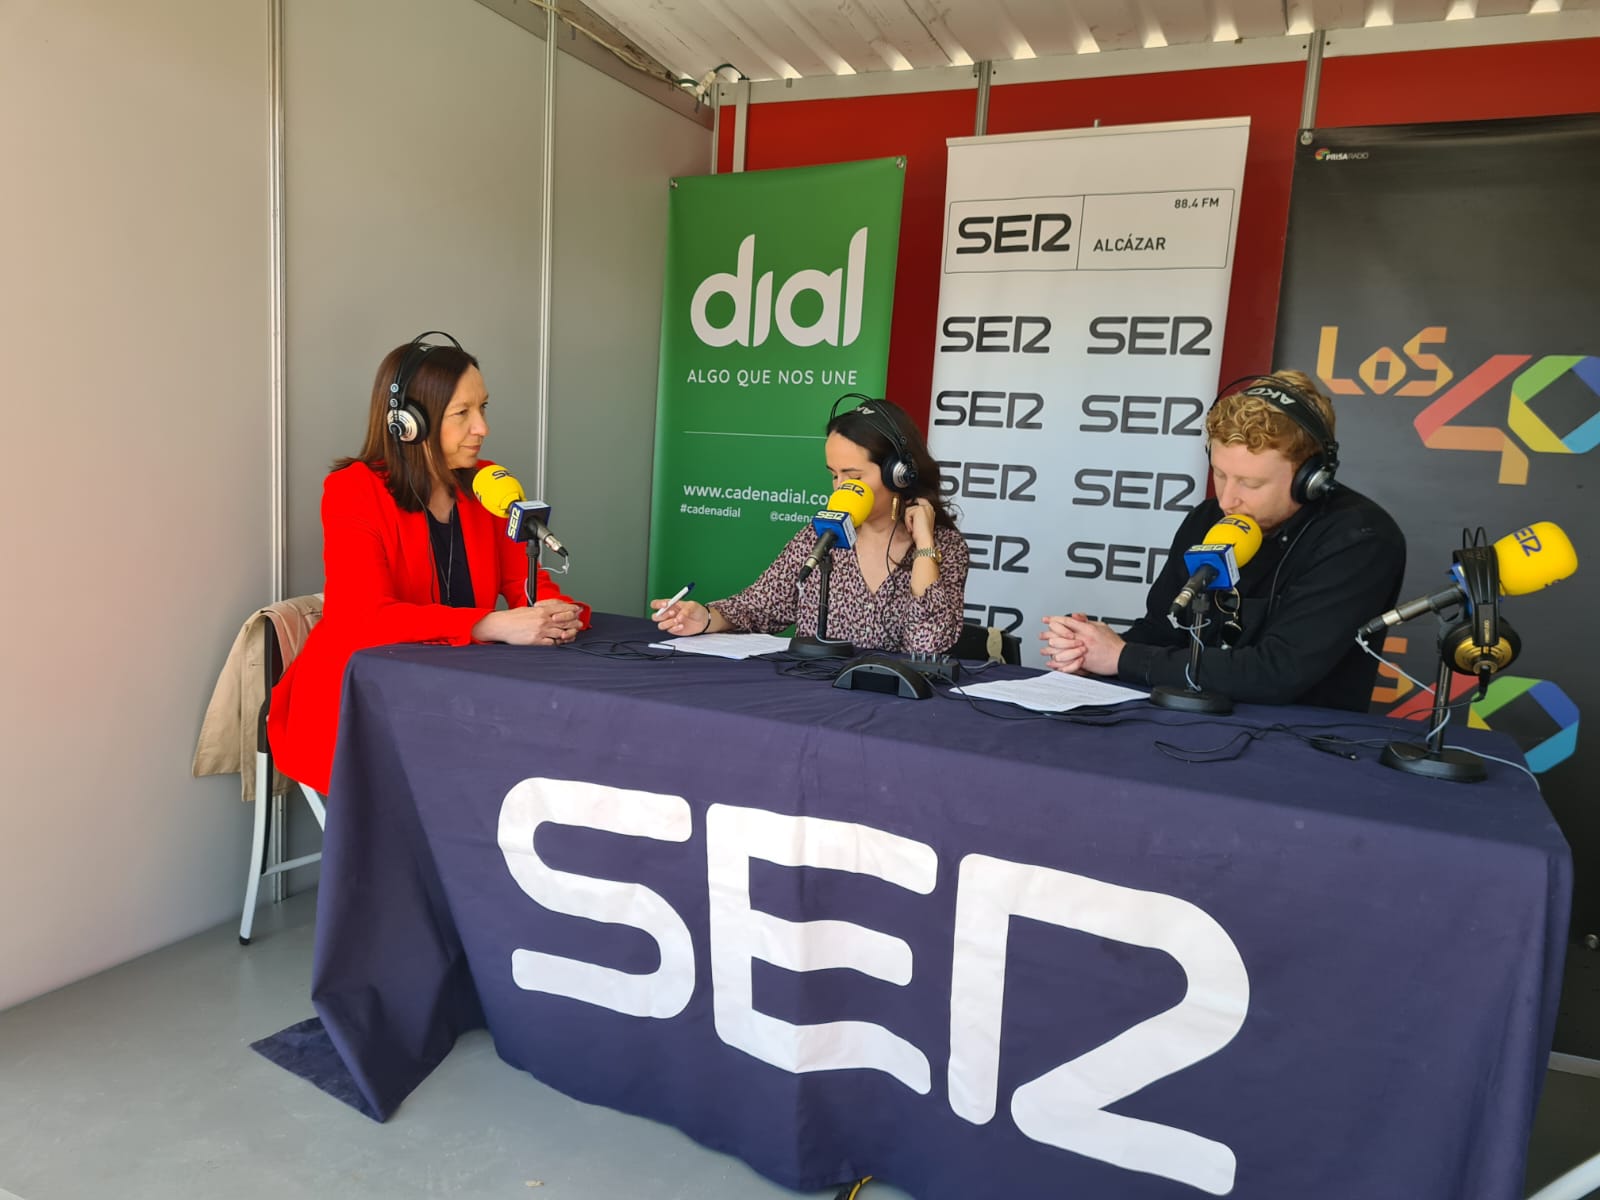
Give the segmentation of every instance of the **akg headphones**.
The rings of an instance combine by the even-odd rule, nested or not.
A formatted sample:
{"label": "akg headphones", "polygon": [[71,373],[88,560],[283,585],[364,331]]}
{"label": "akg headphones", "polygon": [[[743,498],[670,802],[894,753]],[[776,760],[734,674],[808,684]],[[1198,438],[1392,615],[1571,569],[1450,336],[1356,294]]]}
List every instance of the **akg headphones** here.
{"label": "akg headphones", "polygon": [[1291,482],[1290,497],[1301,504],[1323,499],[1336,488],[1335,477],[1339,466],[1338,447],[1318,408],[1304,392],[1278,375],[1246,375],[1230,382],[1218,395],[1219,400],[1235,393],[1236,384],[1248,381],[1255,381],[1240,393],[1266,400],[1310,435],[1320,449],[1299,466]]}
{"label": "akg headphones", "polygon": [[429,431],[428,419],[422,407],[408,399],[407,390],[428,353],[439,347],[422,339],[436,335],[444,338],[459,351],[463,348],[451,334],[433,329],[418,335],[410,344],[389,387],[387,420],[387,431],[402,443],[413,443],[425,440]]}
{"label": "akg headphones", "polygon": [[1440,648],[1444,659],[1457,673],[1476,677],[1479,682],[1479,698],[1485,695],[1490,677],[1507,666],[1520,654],[1521,638],[1498,609],[1499,587],[1498,558],[1480,527],[1453,558],[1459,578],[1467,593],[1468,605],[1461,621],[1441,633]]}
{"label": "akg headphones", "polygon": [[[845,393],[835,401],[830,412],[829,425],[840,415],[860,414],[872,427],[886,438],[894,450],[880,465],[884,484],[893,493],[905,495],[913,490],[918,480],[919,474],[905,437],[885,408],[877,407],[888,403],[861,393]],[[862,402],[844,414],[838,414],[839,404],[852,399]]]}

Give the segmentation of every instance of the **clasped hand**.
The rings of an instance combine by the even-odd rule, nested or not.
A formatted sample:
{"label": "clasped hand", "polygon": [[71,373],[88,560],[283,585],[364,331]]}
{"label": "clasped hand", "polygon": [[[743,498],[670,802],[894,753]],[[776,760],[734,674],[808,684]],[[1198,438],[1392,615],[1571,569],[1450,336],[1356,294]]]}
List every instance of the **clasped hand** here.
{"label": "clasped hand", "polygon": [[1047,629],[1038,635],[1045,644],[1042,650],[1048,668],[1066,673],[1087,673],[1105,676],[1115,676],[1125,641],[1104,623],[1090,620],[1083,612],[1062,616],[1048,616],[1042,619]]}
{"label": "clasped hand", "polygon": [[491,612],[478,622],[471,633],[476,640],[517,645],[555,645],[571,641],[581,629],[581,612],[577,606],[564,600],[546,599],[529,606]]}

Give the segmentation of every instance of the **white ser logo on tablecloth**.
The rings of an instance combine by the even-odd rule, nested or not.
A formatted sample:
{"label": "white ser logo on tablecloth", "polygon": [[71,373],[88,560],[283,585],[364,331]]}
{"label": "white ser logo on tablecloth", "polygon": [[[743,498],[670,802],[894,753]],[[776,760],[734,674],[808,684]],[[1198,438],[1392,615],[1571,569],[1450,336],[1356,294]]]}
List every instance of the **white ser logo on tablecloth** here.
{"label": "white ser logo on tablecloth", "polygon": [[[1011,917],[1019,916],[1170,954],[1186,974],[1187,989],[1180,1003],[1016,1088],[1009,1109],[1017,1128],[1030,1139],[1118,1166],[1175,1180],[1220,1196],[1232,1190],[1237,1163],[1230,1147],[1186,1130],[1104,1111],[1106,1107],[1223,1049],[1243,1026],[1249,1003],[1249,978],[1235,944],[1215,920],[1190,902],[1166,894],[1119,886],[1069,872],[970,853],[959,864],[949,1004],[951,1035],[947,1077],[951,1110],[972,1124],[986,1124],[996,1112],[1008,935]],[[752,908],[749,886],[749,861],[860,872],[925,896],[935,891],[938,863],[931,846],[861,824],[716,803],[706,810],[710,960],[715,1026],[721,1041],[787,1072],[870,1069],[890,1075],[920,1096],[931,1092],[931,1067],[924,1051],[880,1024],[855,1020],[799,1025],[758,1012],[753,1005],[751,962],[760,959],[792,972],[847,968],[904,988],[913,980],[914,951],[907,941],[850,921],[787,921]],[[497,839],[511,877],[529,897],[553,912],[641,929],[660,949],[660,967],[640,975],[523,948],[511,954],[512,979],[519,988],[561,995],[632,1016],[667,1019],[681,1015],[692,996],[697,969],[688,925],[661,895],[639,884],[584,876],[548,867],[534,848],[535,834],[547,822],[682,844],[692,837],[692,809],[682,797],[569,780],[531,778],[510,789],[502,805]]]}

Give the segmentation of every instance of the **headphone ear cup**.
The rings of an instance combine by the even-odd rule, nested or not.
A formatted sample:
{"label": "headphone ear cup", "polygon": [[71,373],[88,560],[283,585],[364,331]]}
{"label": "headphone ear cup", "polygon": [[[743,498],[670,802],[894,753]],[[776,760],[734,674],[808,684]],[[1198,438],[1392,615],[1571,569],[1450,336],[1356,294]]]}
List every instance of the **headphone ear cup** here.
{"label": "headphone ear cup", "polygon": [[885,478],[891,490],[898,493],[906,493],[913,489],[918,479],[918,474],[915,464],[909,459],[897,455],[886,464]]}
{"label": "headphone ear cup", "polygon": [[1488,661],[1492,672],[1497,672],[1507,666],[1519,656],[1521,649],[1520,635],[1504,616],[1498,619],[1499,640],[1493,647],[1479,647],[1474,640],[1474,622],[1469,619],[1459,622],[1444,633],[1441,640],[1441,654],[1456,672],[1465,675],[1475,675],[1480,662]]}
{"label": "headphone ear cup", "polygon": [[1291,484],[1291,498],[1302,504],[1322,499],[1332,490],[1334,475],[1322,453],[1312,455],[1298,468]]}
{"label": "headphone ear cup", "polygon": [[409,444],[425,440],[428,430],[428,424],[425,412],[418,406],[410,402],[400,404],[392,396],[386,422],[388,431],[398,441]]}

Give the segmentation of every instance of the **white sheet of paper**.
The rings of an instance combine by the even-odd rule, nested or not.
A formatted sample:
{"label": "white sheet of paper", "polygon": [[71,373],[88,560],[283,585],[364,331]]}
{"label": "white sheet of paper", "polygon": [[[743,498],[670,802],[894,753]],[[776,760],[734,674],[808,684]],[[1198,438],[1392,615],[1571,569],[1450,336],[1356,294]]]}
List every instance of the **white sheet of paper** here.
{"label": "white sheet of paper", "polygon": [[656,643],[652,643],[650,647],[731,659],[739,659],[788,650],[789,639],[777,636],[757,633],[718,633],[679,637]]}
{"label": "white sheet of paper", "polygon": [[1090,677],[1048,671],[1040,675],[1023,679],[985,682],[952,689],[954,693],[977,699],[996,700],[1043,712],[1064,712],[1078,707],[1111,705],[1148,699],[1147,693]]}

